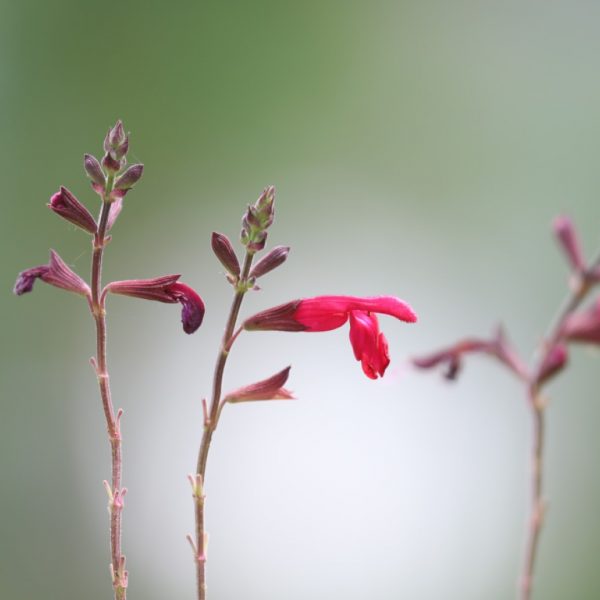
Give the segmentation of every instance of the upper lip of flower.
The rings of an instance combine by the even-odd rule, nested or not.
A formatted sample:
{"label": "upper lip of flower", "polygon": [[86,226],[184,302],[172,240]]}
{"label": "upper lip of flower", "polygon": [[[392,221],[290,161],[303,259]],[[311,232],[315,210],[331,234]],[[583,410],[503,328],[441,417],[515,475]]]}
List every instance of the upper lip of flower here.
{"label": "upper lip of flower", "polygon": [[386,296],[364,297],[332,295],[330,296],[320,296],[301,300],[294,314],[294,319],[305,326],[307,331],[326,331],[338,328],[347,321],[352,311],[360,311],[368,313],[377,313],[390,315],[406,322],[413,322],[417,321],[417,316],[410,306],[395,296]]}

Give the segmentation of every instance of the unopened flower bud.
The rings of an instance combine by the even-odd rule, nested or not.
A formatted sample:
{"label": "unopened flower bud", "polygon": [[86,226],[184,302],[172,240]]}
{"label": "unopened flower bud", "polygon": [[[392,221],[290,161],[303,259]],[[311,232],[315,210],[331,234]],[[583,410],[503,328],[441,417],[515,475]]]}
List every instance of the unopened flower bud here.
{"label": "unopened flower bud", "polygon": [[222,403],[235,403],[262,400],[283,400],[294,399],[293,395],[290,391],[283,387],[289,376],[289,372],[291,367],[287,367],[273,376],[250,385],[245,386],[227,394]]}
{"label": "unopened flower bud", "polygon": [[109,130],[107,135],[108,143],[112,149],[124,142],[125,134],[122,122],[121,120],[118,120],[113,128]]}
{"label": "unopened flower bud", "polygon": [[558,241],[561,246],[566,257],[571,266],[575,271],[582,272],[585,268],[585,263],[581,249],[578,236],[575,228],[571,220],[565,216],[560,216],[555,219],[553,224],[554,232]]}
{"label": "unopened flower bud", "polygon": [[237,278],[240,274],[240,264],[230,241],[226,235],[213,231],[211,239],[211,246],[213,251],[221,263],[229,273]]}
{"label": "unopened flower bud", "polygon": [[122,168],[121,160],[117,160],[117,159],[113,157],[112,153],[107,152],[102,160],[102,165],[108,173],[115,174]]}
{"label": "unopened flower bud", "polygon": [[119,176],[115,182],[114,188],[117,190],[121,190],[126,191],[130,189],[139,181],[142,176],[144,167],[143,164],[134,164],[127,169],[123,174]]}
{"label": "unopened flower bud", "polygon": [[49,284],[59,288],[89,297],[91,295],[89,287],[81,278],[68,267],[55,251],[50,250],[50,260],[48,264],[26,270],[20,273],[18,277],[13,290],[16,295],[21,295],[32,291],[36,279],[40,279]]}
{"label": "unopened flower bud", "polygon": [[580,342],[596,344],[600,344],[600,298],[598,298],[594,304],[587,309],[570,314],[566,319],[561,329],[561,334],[568,342]]}
{"label": "unopened flower bud", "polygon": [[60,191],[52,196],[47,206],[54,212],[65,219],[91,234],[95,234],[97,230],[97,225],[93,217],[89,212],[76,198],[67,188],[61,186]]}
{"label": "unopened flower bud", "polygon": [[281,246],[277,246],[269,252],[255,265],[250,274],[253,277],[258,278],[273,270],[285,262],[289,253],[290,249],[289,247]]}
{"label": "unopened flower bud", "polygon": [[566,366],[568,359],[568,354],[566,346],[560,343],[555,345],[546,353],[537,373],[536,382],[538,385],[545,382],[557,374]]}
{"label": "unopened flower bud", "polygon": [[241,240],[243,244],[247,246],[248,250],[253,253],[263,249],[267,238],[267,230],[273,222],[274,216],[274,208],[275,190],[274,186],[268,186],[262,193],[255,203],[247,209],[242,221],[242,229]]}
{"label": "unopened flower bud", "polygon": [[102,187],[103,191],[105,184],[105,176],[99,161],[92,155],[88,154],[84,154],[84,168],[89,178],[91,179],[92,183]]}

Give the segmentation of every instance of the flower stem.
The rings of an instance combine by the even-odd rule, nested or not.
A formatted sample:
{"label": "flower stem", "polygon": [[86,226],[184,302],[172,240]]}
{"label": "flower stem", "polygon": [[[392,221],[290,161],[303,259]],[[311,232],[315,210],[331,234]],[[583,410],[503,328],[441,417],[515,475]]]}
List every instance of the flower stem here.
{"label": "flower stem", "polygon": [[531,599],[533,576],[535,563],[541,530],[543,523],[545,508],[543,497],[543,486],[544,434],[545,424],[544,403],[537,389],[533,385],[529,391],[529,401],[533,423],[533,437],[531,461],[531,488],[532,492],[531,511],[529,522],[524,567],[521,583],[521,600],[527,600]]}
{"label": "flower stem", "polygon": [[[540,387],[532,380],[529,384],[528,397],[533,423],[533,436],[531,466],[532,491],[531,510],[527,532],[527,538],[523,572],[521,578],[521,600],[529,600],[532,596],[532,590],[535,564],[539,545],[539,540],[544,518],[545,506],[543,494],[544,444],[545,416],[545,401],[540,394]],[[576,283],[573,289],[565,300],[551,324],[545,340],[540,348],[538,364],[542,365],[546,356],[560,340],[563,325],[568,316],[577,310],[595,283],[593,273],[600,263],[599,253],[587,269],[578,275]]]}
{"label": "flower stem", "polygon": [[208,418],[205,420],[203,434],[198,456],[194,491],[196,530],[196,544],[195,548],[197,571],[197,594],[198,600],[206,600],[206,579],[205,574],[206,552],[206,536],[204,524],[204,511],[205,497],[203,492],[208,455],[213,433],[217,426],[220,410],[223,377],[226,363],[232,345],[235,327],[244,295],[248,291],[247,282],[254,254],[247,251],[235,295],[233,299],[219,352],[217,358],[214,372],[212,394],[208,412]]}
{"label": "flower stem", "polygon": [[111,484],[106,486],[109,497],[111,564],[112,580],[115,600],[126,600],[127,574],[125,570],[125,558],[121,552],[121,527],[124,490],[121,489],[122,461],[120,422],[121,410],[115,415],[111,394],[107,366],[106,349],[107,339],[104,301],[100,294],[103,252],[106,244],[106,232],[111,204],[110,197],[115,177],[111,175],[107,181],[99,221],[98,229],[94,239],[91,282],[92,302],[92,311],[96,326],[97,350],[95,364],[103,410],[104,411],[111,450]]}

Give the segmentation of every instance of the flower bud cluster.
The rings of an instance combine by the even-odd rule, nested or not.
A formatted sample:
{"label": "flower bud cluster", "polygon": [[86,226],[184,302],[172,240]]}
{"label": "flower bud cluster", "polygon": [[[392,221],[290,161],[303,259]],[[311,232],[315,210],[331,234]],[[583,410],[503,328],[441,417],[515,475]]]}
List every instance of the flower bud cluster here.
{"label": "flower bud cluster", "polygon": [[273,222],[274,218],[274,210],[275,190],[274,186],[268,186],[262,193],[254,204],[248,207],[242,221],[241,242],[245,245],[251,254],[264,249],[267,237],[267,230]]}
{"label": "flower bud cluster", "polygon": [[[48,207],[55,213],[93,236],[95,251],[101,249],[108,239],[106,234],[114,224],[122,209],[123,197],[141,178],[144,165],[136,164],[119,173],[125,167],[129,141],[119,120],[109,131],[104,141],[105,155],[101,162],[88,153],[84,157],[84,169],[91,181],[93,189],[103,198],[103,211],[98,223],[84,205],[64,186],[49,199]],[[127,280],[109,283],[98,298],[98,293],[93,296],[89,285],[68,266],[55,251],[51,250],[49,263],[28,269],[19,273],[13,291],[18,296],[31,292],[37,279],[54,286],[86,297],[95,315],[103,313],[105,298],[108,292],[168,303],[180,303],[182,307],[182,323],[185,333],[193,333],[201,326],[205,309],[202,299],[192,288],[178,281],[180,275],[171,275],[150,279]],[[97,281],[96,290],[101,284]]]}

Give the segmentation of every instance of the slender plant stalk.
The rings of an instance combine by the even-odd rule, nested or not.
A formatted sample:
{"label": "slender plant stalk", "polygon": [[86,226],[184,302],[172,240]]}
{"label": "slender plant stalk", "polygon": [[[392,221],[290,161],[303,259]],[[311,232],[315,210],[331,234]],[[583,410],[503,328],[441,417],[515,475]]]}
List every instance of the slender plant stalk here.
{"label": "slender plant stalk", "polygon": [[543,496],[543,486],[544,436],[545,422],[544,403],[539,391],[535,386],[531,386],[529,392],[529,402],[531,410],[533,424],[531,466],[531,511],[528,528],[524,567],[521,583],[521,594],[522,600],[529,600],[531,596],[534,569],[540,535],[543,523],[545,507]]}
{"label": "slender plant stalk", "polygon": [[97,345],[97,355],[94,361],[111,449],[111,484],[105,483],[109,497],[111,560],[111,571],[115,600],[126,600],[127,574],[125,570],[125,559],[121,551],[121,537],[123,498],[123,492],[121,488],[122,466],[121,434],[119,423],[122,411],[115,414],[111,396],[106,354],[106,322],[104,300],[101,296],[101,282],[103,251],[106,244],[106,233],[111,203],[109,198],[114,182],[114,176],[110,175],[107,181],[99,221],[98,229],[94,239],[94,245],[92,261],[91,291],[92,295],[92,310],[96,325]]}
{"label": "slender plant stalk", "polygon": [[206,578],[205,574],[206,552],[206,537],[204,522],[204,513],[205,497],[203,491],[208,455],[213,433],[217,427],[220,411],[223,375],[228,356],[234,339],[234,331],[244,295],[247,291],[247,282],[254,254],[253,252],[246,252],[245,259],[230,311],[222,341],[217,358],[214,372],[212,394],[210,404],[205,416],[204,429],[198,456],[195,481],[192,482],[194,492],[196,529],[196,542],[192,546],[196,554],[197,576],[197,592],[198,600],[206,600]]}
{"label": "slender plant stalk", "polygon": [[[521,580],[521,600],[530,600],[532,596],[532,587],[536,560],[538,551],[540,534],[543,526],[545,507],[543,496],[544,444],[545,416],[545,400],[542,396],[539,387],[534,383],[530,383],[528,391],[529,404],[531,411],[533,426],[533,436],[531,466],[532,489],[531,510],[529,521],[523,570]],[[576,285],[566,299],[552,323],[542,349],[540,364],[543,362],[545,354],[560,340],[561,330],[566,318],[578,308],[587,295],[593,285],[592,273],[600,263],[600,254],[587,270],[579,275]]]}

